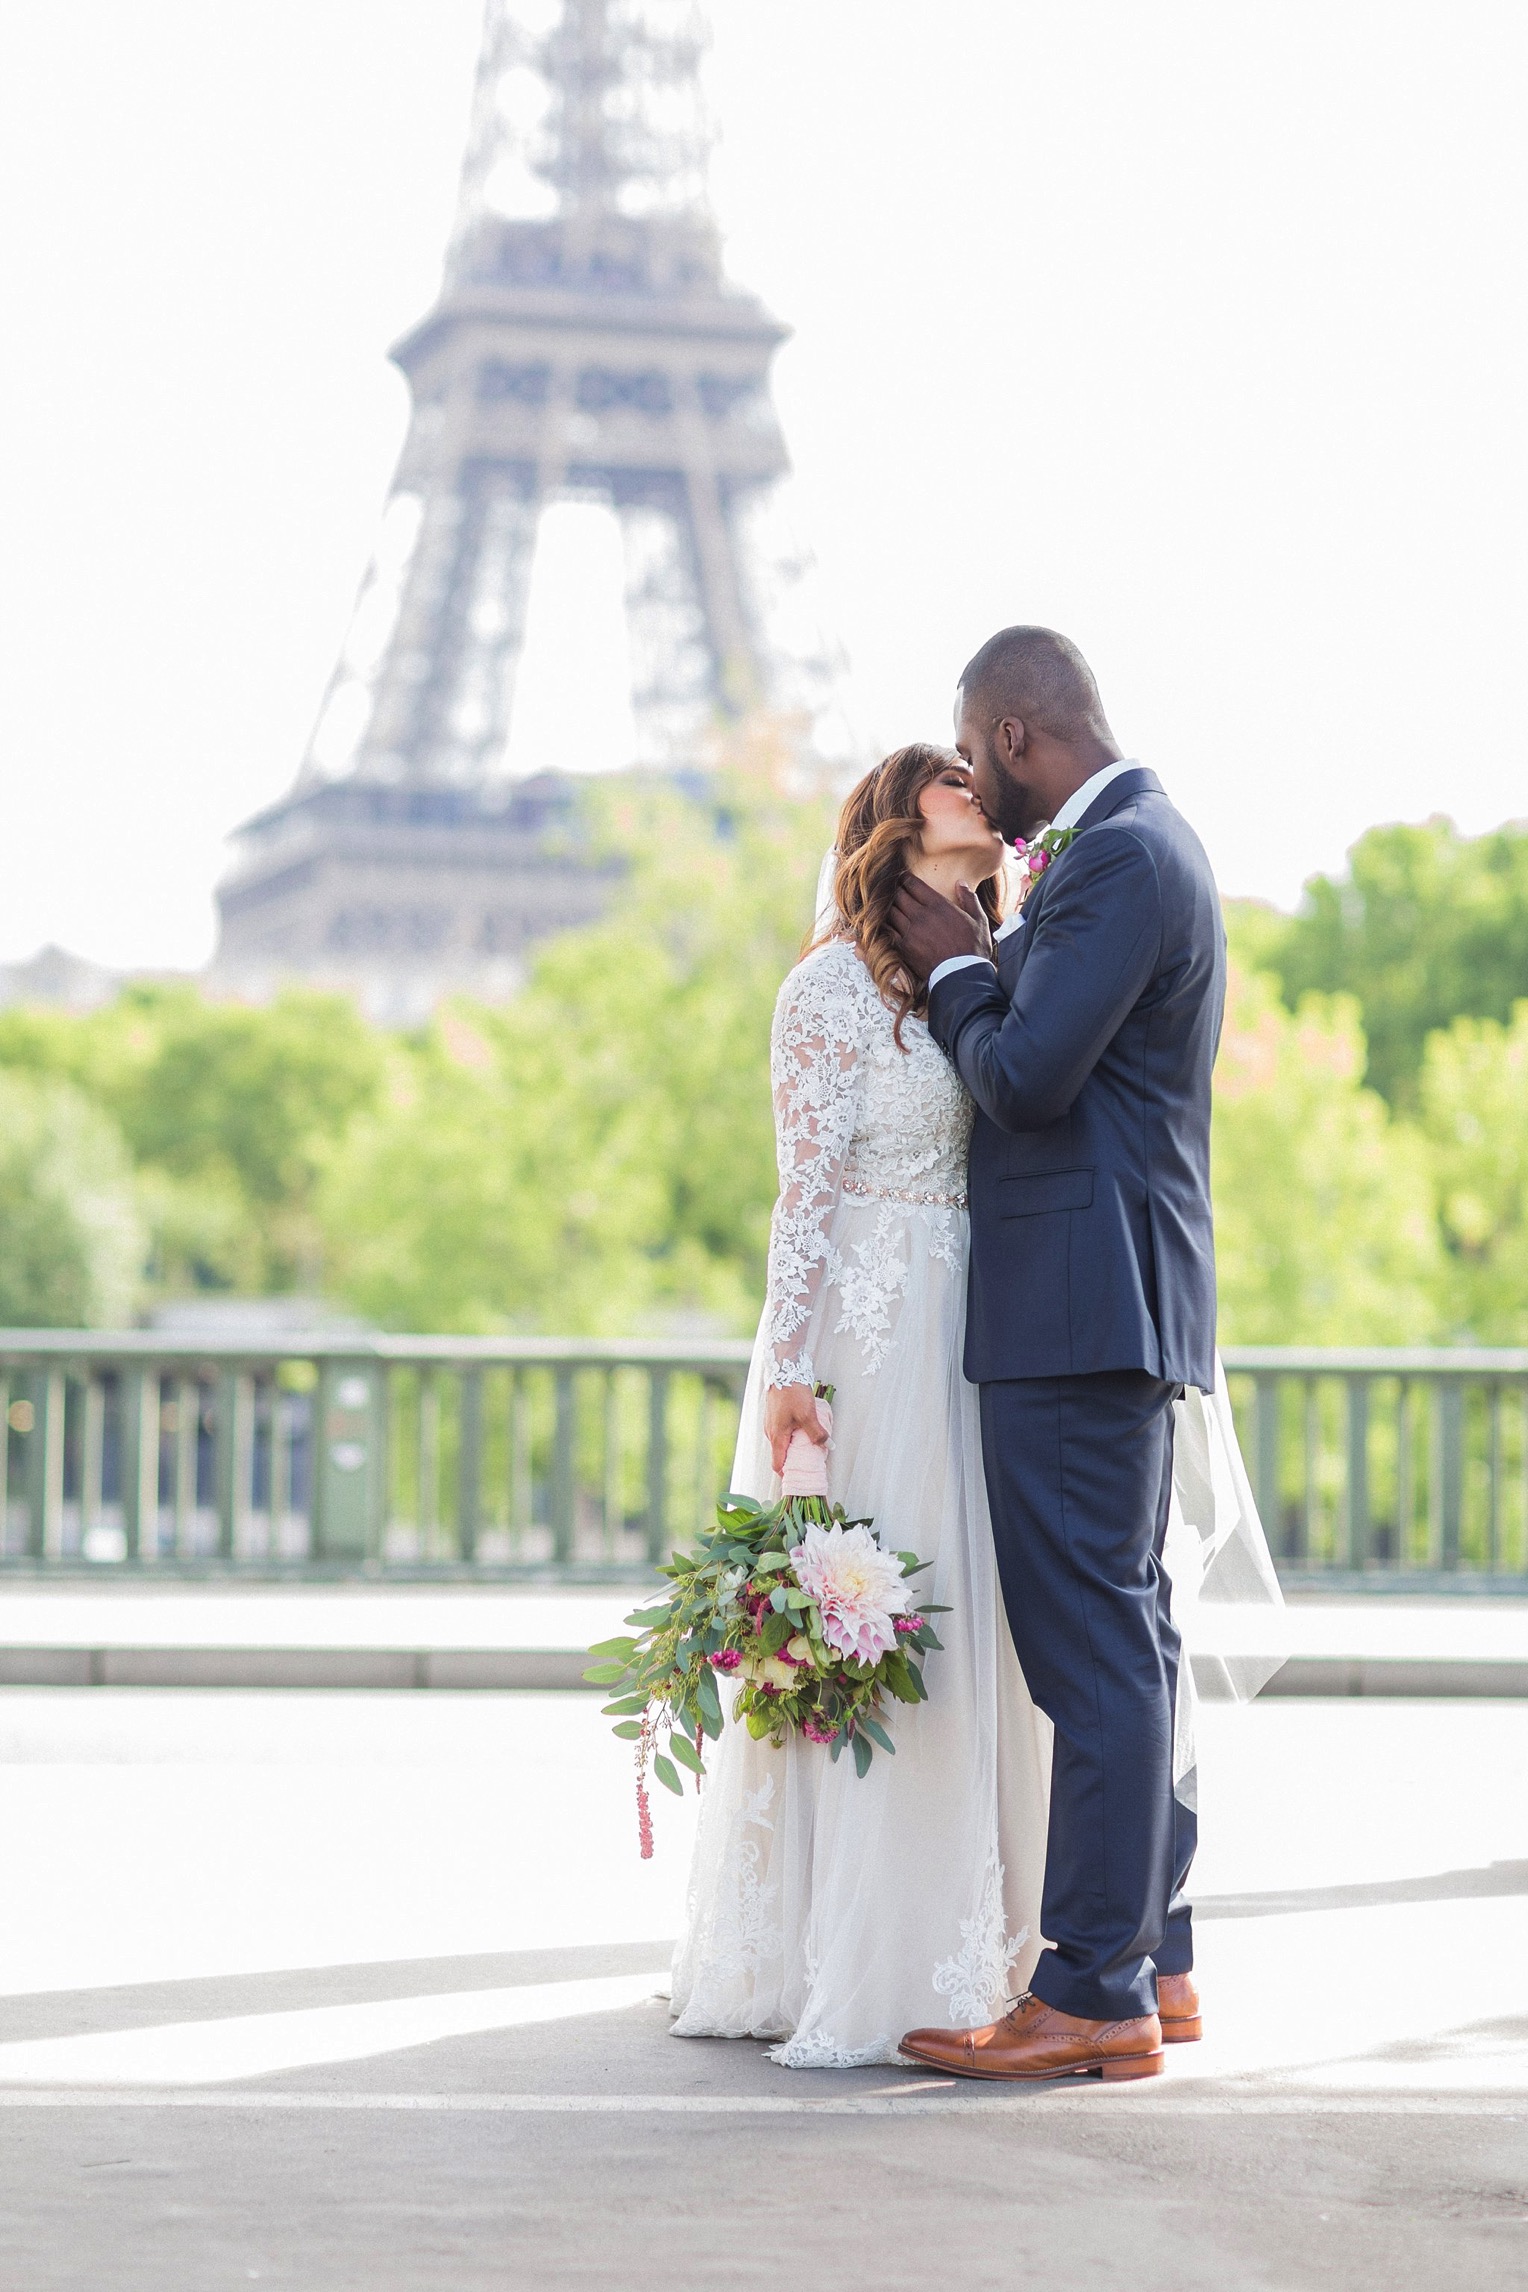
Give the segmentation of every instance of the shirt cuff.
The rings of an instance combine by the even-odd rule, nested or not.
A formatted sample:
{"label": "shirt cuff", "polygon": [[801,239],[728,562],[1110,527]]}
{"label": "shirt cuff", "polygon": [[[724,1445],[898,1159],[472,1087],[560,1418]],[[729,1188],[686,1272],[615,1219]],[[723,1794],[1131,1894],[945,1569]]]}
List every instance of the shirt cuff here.
{"label": "shirt cuff", "polygon": [[928,987],[930,993],[944,976],[948,975],[961,968],[976,964],[990,964],[988,958],[971,954],[946,959],[935,967],[929,976]]}

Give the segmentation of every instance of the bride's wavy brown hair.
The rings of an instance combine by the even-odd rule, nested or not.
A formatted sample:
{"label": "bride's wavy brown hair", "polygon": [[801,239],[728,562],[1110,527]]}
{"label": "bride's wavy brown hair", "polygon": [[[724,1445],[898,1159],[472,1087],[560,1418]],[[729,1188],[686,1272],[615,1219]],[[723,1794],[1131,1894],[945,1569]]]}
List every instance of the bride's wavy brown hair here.
{"label": "bride's wavy brown hair", "polygon": [[[926,1016],[927,989],[911,980],[890,920],[893,903],[925,827],[917,802],[924,788],[958,759],[952,750],[917,742],[892,752],[851,791],[840,812],[836,840],[838,859],[834,880],[835,917],[808,944],[845,933],[854,940],[884,1000],[895,1014],[894,1037],[905,1052],[901,1029],[907,1015]],[[991,923],[997,924],[1001,911],[994,878],[977,887],[977,896]]]}

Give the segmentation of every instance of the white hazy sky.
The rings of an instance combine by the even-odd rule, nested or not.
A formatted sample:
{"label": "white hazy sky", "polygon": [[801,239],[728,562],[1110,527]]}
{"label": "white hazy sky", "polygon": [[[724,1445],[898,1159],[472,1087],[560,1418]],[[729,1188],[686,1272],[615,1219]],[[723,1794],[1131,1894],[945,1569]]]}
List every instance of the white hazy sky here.
{"label": "white hazy sky", "polygon": [[[1528,605],[1527,11],[1503,0],[716,0],[713,91],[725,132],[714,181],[733,271],[796,327],[776,372],[804,521],[851,664],[857,717],[876,744],[945,733],[954,673],[992,627],[1020,618],[1060,625],[1090,654],[1124,745],[1155,765],[1205,836],[1225,889],[1287,901],[1371,822],[1447,810],[1471,831],[1528,811],[1521,672]],[[406,391],[382,353],[434,296],[454,192],[478,23],[478,0],[11,0],[0,14],[4,489],[0,527],[1,959],[54,940],[108,963],[197,964],[208,955],[223,837],[290,783],[348,615],[406,421]],[[613,560],[576,515],[548,554],[518,731],[521,761],[588,763],[621,743]]]}

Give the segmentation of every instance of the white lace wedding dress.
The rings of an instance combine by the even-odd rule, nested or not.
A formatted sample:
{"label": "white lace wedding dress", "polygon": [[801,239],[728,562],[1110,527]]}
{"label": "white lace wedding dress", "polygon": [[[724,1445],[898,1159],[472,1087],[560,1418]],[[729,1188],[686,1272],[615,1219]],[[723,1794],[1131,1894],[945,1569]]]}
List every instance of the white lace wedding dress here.
{"label": "white lace wedding dress", "polygon": [[[767,1385],[827,1382],[836,1387],[829,1472],[832,1495],[854,1516],[871,1516],[883,1541],[933,1563],[918,1580],[926,1598],[945,1607],[924,1676],[930,1700],[890,1711],[895,1757],[877,1751],[866,1778],[803,1738],[776,1749],[728,1721],[703,1788],[685,1935],[674,1960],[674,2034],[774,2039],[774,2059],[790,2067],[853,2066],[892,2060],[903,2031],[935,2020],[979,2025],[1025,1985],[1036,1958],[1049,1791],[1050,1723],[1030,1702],[1002,1611],[982,1468],[977,1392],[961,1375],[968,1249],[965,1177],[972,1102],[921,1020],[904,1020],[899,1050],[890,1013],[852,944],[833,939],[807,956],[784,981],[774,1017],[772,1069],[781,1187],[771,1233],[767,1299],[748,1380],[732,1487],[764,1499],[779,1494],[761,1425]],[[1223,1555],[1230,1596],[1272,1607],[1279,1597],[1222,1395],[1180,1407],[1169,1573],[1201,1580]],[[1178,1769],[1190,1766],[1192,1694],[1182,1693]],[[1277,1654],[1225,1683],[1245,1694],[1277,1667]]]}
{"label": "white lace wedding dress", "polygon": [[871,1515],[884,1542],[933,1562],[918,1585],[949,1610],[935,1624],[944,1649],[927,1658],[928,1703],[891,1710],[895,1757],[877,1752],[867,1775],[800,1738],[777,1750],[730,1723],[708,1761],[691,1882],[689,1926],[674,1966],[675,2034],[769,2037],[787,2066],[849,2066],[893,2059],[902,2032],[933,2019],[980,2023],[1025,1981],[1035,1959],[1048,1792],[1049,1724],[1031,1705],[1002,1614],[982,1472],[976,1390],[961,1375],[968,1241],[964,1170],[973,1110],[963,1087],[919,1020],[906,1019],[899,1051],[890,1013],[852,944],[831,940],[790,973],[777,1004],[771,1058],[782,1189],[772,1228],[767,1301],[745,1397],[733,1486],[762,1498],[778,1493],[761,1427],[765,1385],[824,1381],[836,1386],[829,1485],[852,1515]]}

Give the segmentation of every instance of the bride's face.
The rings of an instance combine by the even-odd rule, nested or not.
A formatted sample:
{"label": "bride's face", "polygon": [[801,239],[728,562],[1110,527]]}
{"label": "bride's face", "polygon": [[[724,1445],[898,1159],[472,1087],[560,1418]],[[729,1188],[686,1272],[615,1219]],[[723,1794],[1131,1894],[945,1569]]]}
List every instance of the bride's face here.
{"label": "bride's face", "polygon": [[916,802],[924,823],[920,841],[924,858],[958,858],[970,869],[964,879],[975,885],[996,874],[1003,863],[1003,841],[976,798],[971,768],[955,760],[922,789]]}

